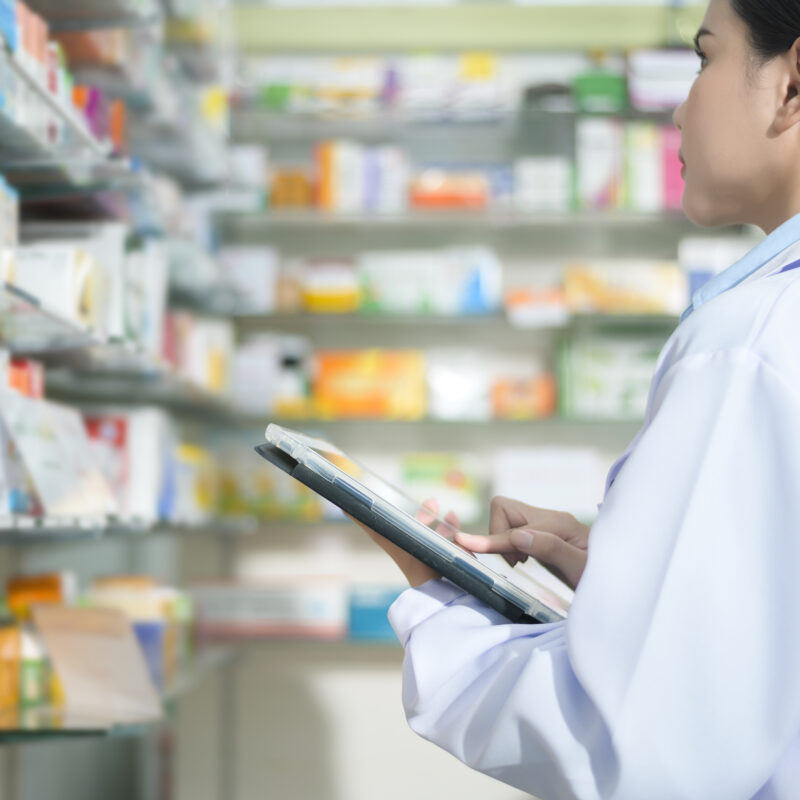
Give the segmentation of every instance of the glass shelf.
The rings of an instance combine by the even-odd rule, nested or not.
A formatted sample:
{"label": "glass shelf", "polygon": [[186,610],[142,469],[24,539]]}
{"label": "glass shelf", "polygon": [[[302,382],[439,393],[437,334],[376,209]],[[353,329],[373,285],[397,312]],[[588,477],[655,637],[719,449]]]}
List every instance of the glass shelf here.
{"label": "glass shelf", "polygon": [[169,366],[158,362],[135,342],[109,340],[91,327],[77,320],[68,318],[44,305],[36,297],[7,282],[0,283],[0,343],[15,354],[36,356],[48,362],[56,361],[87,371],[136,373],[145,376],[163,376],[169,372]]}
{"label": "glass shelf", "polygon": [[348,331],[375,331],[394,328],[417,330],[423,328],[428,332],[462,332],[475,329],[483,330],[496,329],[500,332],[530,335],[540,330],[609,329],[671,331],[679,322],[678,315],[660,314],[583,314],[567,315],[563,321],[545,321],[541,324],[518,324],[502,313],[462,315],[350,313],[336,314],[292,313],[260,313],[244,311],[233,314],[234,320],[247,330],[268,329],[294,333],[330,335],[332,329],[346,327]]}
{"label": "glass shelf", "polygon": [[110,145],[97,139],[77,110],[65,104],[52,94],[31,71],[13,55],[5,56],[9,66],[19,81],[23,82],[60,122],[64,126],[65,140],[63,144],[54,145],[41,140],[7,113],[0,110],[0,169],[12,184],[23,190],[39,186],[83,186],[92,182],[126,176],[132,168],[126,159],[113,158]]}
{"label": "glass shelf", "polygon": [[574,110],[549,110],[542,108],[524,108],[513,110],[487,109],[483,112],[473,111],[468,117],[457,112],[440,112],[438,116],[415,114],[387,108],[380,108],[360,113],[344,109],[325,112],[289,112],[259,109],[250,102],[233,114],[233,137],[246,141],[290,142],[344,138],[391,140],[402,137],[406,133],[442,128],[454,128],[458,130],[473,128],[482,129],[526,127],[542,124],[550,120],[599,116],[627,120],[645,120],[669,125],[672,112],[650,112],[631,109],[616,113],[591,114]]}
{"label": "glass shelf", "polygon": [[57,368],[48,374],[48,389],[72,396],[84,396],[90,399],[124,399],[133,396],[157,403],[170,404],[224,413],[230,413],[230,406],[223,398],[194,386],[174,374],[172,367],[141,348],[136,342],[108,340],[88,326],[59,314],[44,306],[33,296],[8,283],[0,283],[0,344],[17,354],[34,356]]}
{"label": "glass shelf", "polygon": [[0,546],[24,547],[28,546],[66,544],[91,540],[118,538],[134,539],[152,535],[164,535],[233,537],[252,534],[258,530],[259,522],[253,517],[219,518],[202,522],[160,521],[151,524],[141,520],[97,519],[37,519],[20,516],[15,518],[0,518]]}
{"label": "glass shelf", "polygon": [[155,0],[27,0],[31,8],[46,18],[52,30],[61,31],[127,27],[151,23],[161,18],[161,13]]}
{"label": "glass shelf", "polygon": [[76,402],[121,402],[159,405],[184,412],[219,418],[229,418],[236,415],[236,410],[225,397],[195,387],[167,370],[144,372],[133,369],[129,371],[115,369],[125,364],[98,361],[93,369],[66,365],[47,374],[47,390],[49,396]]}
{"label": "glass shelf", "polygon": [[368,226],[373,229],[430,228],[446,230],[481,228],[494,229],[571,228],[580,227],[629,228],[662,227],[669,224],[690,230],[695,229],[682,212],[662,213],[641,213],[622,211],[611,211],[527,214],[511,211],[413,211],[396,215],[327,213],[315,210],[269,210],[257,213],[233,213],[220,216],[220,227],[227,236],[246,234],[266,229],[348,229]]}
{"label": "glass shelf", "polygon": [[36,298],[7,282],[0,284],[0,341],[15,353],[38,354],[68,351],[100,344],[100,339],[89,327],[65,318],[61,315],[44,307]]}
{"label": "glass shelf", "polygon": [[[0,745],[17,744],[46,740],[88,737],[117,737],[141,735],[149,728],[160,723],[160,719],[144,718],[115,719],[77,713],[49,707],[26,709],[11,709],[0,711]],[[176,701],[200,684],[206,676],[232,662],[236,655],[234,648],[218,646],[199,653],[194,660],[179,672],[174,681],[162,694],[162,702],[166,704]]]}

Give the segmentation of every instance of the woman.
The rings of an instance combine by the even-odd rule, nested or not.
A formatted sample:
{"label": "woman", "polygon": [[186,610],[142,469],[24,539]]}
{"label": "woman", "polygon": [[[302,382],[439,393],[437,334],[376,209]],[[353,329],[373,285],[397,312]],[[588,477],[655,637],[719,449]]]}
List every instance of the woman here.
{"label": "woman", "polygon": [[699,290],[661,355],[650,393],[644,427],[611,473],[587,553],[588,530],[566,514],[535,509],[502,498],[493,501],[490,537],[459,536],[460,543],[474,550],[503,552],[510,560],[536,555],[578,585],[568,622],[541,626],[513,625],[378,536],[413,586],[392,607],[389,618],[406,649],[403,698],[411,728],[473,767],[541,798],[772,800],[800,797],[800,269],[800,95],[800,0],[711,0],[696,42],[702,67],[687,100],[675,113],[685,166],[685,212],[700,226],[755,223],[769,236],[743,259]]}

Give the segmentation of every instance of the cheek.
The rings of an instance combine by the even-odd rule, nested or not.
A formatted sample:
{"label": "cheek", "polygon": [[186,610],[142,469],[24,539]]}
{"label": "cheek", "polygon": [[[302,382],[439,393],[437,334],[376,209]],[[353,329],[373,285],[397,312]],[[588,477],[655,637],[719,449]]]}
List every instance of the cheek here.
{"label": "cheek", "polygon": [[764,133],[768,126],[758,112],[756,98],[749,98],[740,86],[731,86],[730,81],[716,82],[703,74],[695,83],[687,101],[682,135],[684,155],[688,166],[686,176],[686,195],[698,202],[736,202],[737,198],[743,201],[754,184],[754,176],[758,176],[765,167],[760,158],[764,151]]}

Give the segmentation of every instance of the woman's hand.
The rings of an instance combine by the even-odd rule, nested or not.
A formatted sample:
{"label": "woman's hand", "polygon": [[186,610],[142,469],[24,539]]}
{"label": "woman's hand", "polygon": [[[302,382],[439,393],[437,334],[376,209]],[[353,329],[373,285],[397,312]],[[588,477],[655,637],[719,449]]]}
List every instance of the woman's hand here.
{"label": "woman's hand", "polygon": [[[411,587],[417,587],[433,579],[439,579],[441,575],[387,539],[356,520],[353,520],[369,535],[372,540],[392,558],[403,573]],[[424,501],[421,509],[416,518],[427,525],[439,514],[439,503],[434,499]],[[458,518],[453,512],[449,512],[444,518],[447,523],[457,529],[461,526]],[[445,535],[445,530],[438,531]]]}
{"label": "woman's hand", "polygon": [[494,497],[491,502],[490,528],[489,536],[479,536],[459,532],[454,539],[456,543],[473,552],[480,553],[500,553],[511,566],[526,561],[530,555],[572,588],[576,588],[585,568],[590,528],[568,513],[537,508],[518,501],[503,497]]}

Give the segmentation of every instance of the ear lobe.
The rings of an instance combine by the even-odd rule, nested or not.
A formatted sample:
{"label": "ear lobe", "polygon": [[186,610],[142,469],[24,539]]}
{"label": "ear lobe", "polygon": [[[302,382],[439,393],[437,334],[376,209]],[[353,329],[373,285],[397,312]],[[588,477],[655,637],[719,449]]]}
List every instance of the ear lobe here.
{"label": "ear lobe", "polygon": [[789,54],[788,75],[786,76],[788,81],[783,100],[776,114],[774,125],[777,133],[783,132],[800,123],[800,38],[793,45]]}
{"label": "ear lobe", "polygon": [[793,89],[791,96],[788,92],[785,100],[778,109],[773,122],[772,128],[775,134],[780,134],[800,123],[800,93]]}

